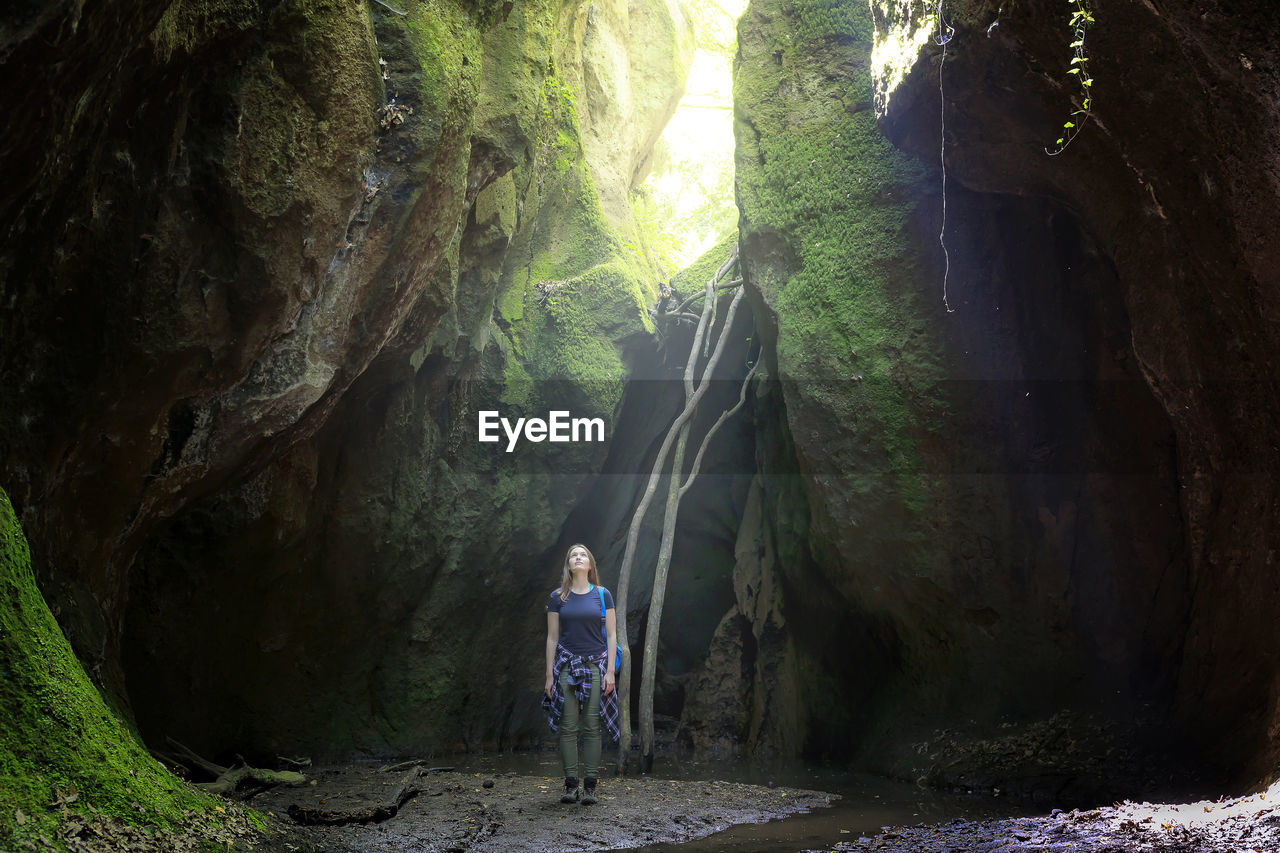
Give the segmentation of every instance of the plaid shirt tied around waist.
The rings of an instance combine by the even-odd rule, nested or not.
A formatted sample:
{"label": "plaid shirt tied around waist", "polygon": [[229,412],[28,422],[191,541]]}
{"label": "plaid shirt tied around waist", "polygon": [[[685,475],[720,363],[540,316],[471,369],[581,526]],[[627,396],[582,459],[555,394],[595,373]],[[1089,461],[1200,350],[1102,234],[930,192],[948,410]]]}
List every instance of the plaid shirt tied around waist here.
{"label": "plaid shirt tied around waist", "polygon": [[606,653],[590,657],[574,655],[558,644],[553,664],[552,695],[548,698],[544,693],[540,705],[547,711],[550,728],[554,732],[558,731],[559,723],[563,714],[565,698],[561,683],[561,673],[567,668],[570,678],[570,684],[575,696],[584,707],[589,700],[592,683],[591,673],[593,668],[599,673],[601,686],[600,715],[612,740],[618,742],[620,735],[620,714],[618,706],[616,689],[607,694],[603,693],[606,668]]}

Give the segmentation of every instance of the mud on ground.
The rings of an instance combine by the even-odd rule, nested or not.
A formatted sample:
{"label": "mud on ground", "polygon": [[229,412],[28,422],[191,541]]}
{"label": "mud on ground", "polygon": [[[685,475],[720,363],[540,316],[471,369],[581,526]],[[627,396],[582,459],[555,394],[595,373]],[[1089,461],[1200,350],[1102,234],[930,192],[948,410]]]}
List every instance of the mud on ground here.
{"label": "mud on ground", "polygon": [[299,788],[278,787],[259,794],[246,803],[253,812],[228,799],[215,824],[193,822],[187,831],[143,829],[103,818],[89,820],[68,814],[57,839],[30,846],[32,851],[68,850],[77,853],[203,853],[233,851],[264,853],[499,853],[555,853],[636,847],[657,842],[680,842],[709,835],[734,824],[763,822],[829,805],[838,795],[815,791],[724,782],[671,781],[648,778],[601,779],[595,805],[561,804],[562,778],[444,771],[426,772],[413,782],[421,791],[405,803],[394,816],[381,822],[332,826],[300,826],[287,816],[291,805],[334,812],[364,809],[389,801],[406,777],[405,770],[381,771],[375,766],[347,766],[308,771],[309,783]]}
{"label": "mud on ground", "polygon": [[[705,836],[735,824],[770,820],[828,805],[837,795],[785,787],[766,787],[727,782],[672,781],[647,778],[602,778],[597,791],[597,805],[560,804],[564,780],[550,777],[432,771],[416,781],[422,792],[404,804],[397,815],[381,823],[332,827],[300,826],[290,831],[286,843],[329,853],[411,851],[495,853],[510,851],[562,852],[636,847],[657,842],[677,842]],[[308,773],[316,784],[294,789],[278,788],[253,798],[251,806],[291,824],[286,814],[290,805],[331,810],[359,809],[391,798],[405,772],[381,772],[375,767],[343,766]]]}

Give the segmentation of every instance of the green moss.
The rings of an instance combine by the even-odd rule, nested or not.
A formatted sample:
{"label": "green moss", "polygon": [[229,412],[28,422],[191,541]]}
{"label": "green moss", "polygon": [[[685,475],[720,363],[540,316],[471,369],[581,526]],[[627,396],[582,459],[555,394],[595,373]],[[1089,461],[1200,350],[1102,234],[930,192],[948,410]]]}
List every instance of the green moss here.
{"label": "green moss", "polygon": [[553,73],[542,86],[543,122],[525,206],[526,225],[516,236],[498,302],[500,323],[506,328],[513,350],[525,359],[523,369],[536,385],[549,380],[595,383],[596,396],[589,410],[612,414],[626,370],[617,346],[625,335],[652,330],[647,308],[656,300],[656,273],[639,246],[619,234],[607,223],[579,138],[576,108],[571,90]]}
{"label": "green moss", "polygon": [[420,108],[427,117],[441,116],[451,109],[451,101],[465,102],[472,109],[477,98],[475,71],[479,69],[480,46],[478,30],[461,5],[445,2],[424,2],[410,5],[407,22],[414,51],[420,65],[420,74],[414,82],[420,99]]}
{"label": "green moss", "polygon": [[503,361],[503,371],[500,396],[503,407],[507,410],[532,411],[532,404],[534,400],[534,386],[531,378],[517,357],[509,353]]}
{"label": "green moss", "polygon": [[[785,271],[781,280],[763,284],[778,315],[777,357],[781,373],[804,381],[801,389],[834,414],[835,420],[871,437],[850,469],[856,491],[878,489],[878,474],[895,473],[908,510],[924,507],[916,448],[918,429],[929,413],[918,410],[922,392],[943,378],[941,349],[924,324],[930,312],[917,296],[916,281],[921,274],[906,226],[918,199],[927,194],[933,175],[917,161],[892,148],[879,131],[870,105],[870,18],[865,4],[846,0],[808,0],[790,3],[791,50],[781,67],[771,62],[743,64],[734,82],[744,124],[739,127],[739,203],[750,230],[784,234],[797,256],[794,270]],[[802,111],[793,100],[776,97],[784,80],[807,96]],[[831,76],[827,69],[847,66],[850,49],[858,59],[853,75]],[[851,48],[832,40],[836,34],[854,39]]]}
{"label": "green moss", "polygon": [[640,277],[634,265],[619,258],[592,267],[580,275],[565,281],[545,300],[542,321],[537,325],[538,351],[544,353],[537,370],[545,378],[560,378],[586,380],[622,380],[626,370],[615,347],[616,325],[620,323],[633,331],[641,331],[640,317],[646,317],[648,284]]}
{"label": "green moss", "polygon": [[176,51],[192,52],[200,46],[231,33],[249,30],[259,23],[262,8],[257,0],[176,0],[167,8],[150,37],[157,56],[167,62]]}
{"label": "green moss", "polygon": [[688,267],[681,271],[671,279],[671,286],[679,293],[685,296],[691,295],[696,291],[700,291],[716,272],[729,255],[738,239],[737,232],[727,236],[717,245],[703,254]]}
{"label": "green moss", "polygon": [[866,3],[851,2],[843,0],[790,0],[790,30],[795,48],[801,49],[808,44],[828,39],[846,42],[871,43],[873,35],[872,20],[866,13]]}
{"label": "green moss", "polygon": [[29,550],[7,496],[0,490],[0,848],[13,849],[24,842],[53,836],[59,812],[49,805],[57,798],[69,801],[66,808],[86,815],[93,811],[130,824],[170,827],[190,824],[186,810],[208,811],[214,801],[183,784],[153,759],[124,724],[110,712],[73,653],[36,586],[31,569]]}
{"label": "green moss", "polygon": [[250,210],[265,218],[277,218],[298,202],[326,208],[350,191],[349,179],[359,155],[372,145],[375,112],[381,100],[381,86],[377,71],[376,46],[366,17],[350,4],[334,0],[286,0],[272,10],[265,25],[269,31],[269,48],[240,60],[226,74],[237,114],[234,129],[227,134],[225,157],[233,184]]}
{"label": "green moss", "polygon": [[[871,0],[871,11],[875,26],[875,44],[872,73],[875,79],[877,111],[883,115],[895,90],[899,87],[921,56],[923,46],[929,42],[937,30],[936,7],[924,2],[904,2],[900,0]],[[964,20],[972,13],[966,3],[948,6],[946,16],[950,25],[961,23],[979,27],[976,21]]]}
{"label": "green moss", "polygon": [[470,6],[479,29],[487,29],[495,23],[498,19],[506,0],[471,0]]}
{"label": "green moss", "polygon": [[495,309],[495,318],[502,324],[509,324],[517,322],[523,319],[526,290],[527,277],[522,277],[502,293],[497,302]]}
{"label": "green moss", "polygon": [[517,163],[523,163],[532,158],[536,141],[549,123],[549,112],[543,92],[556,39],[550,3],[538,0],[514,4],[506,14],[503,25],[490,28],[483,36],[483,65],[485,72],[476,110],[476,128],[480,137],[504,151]]}

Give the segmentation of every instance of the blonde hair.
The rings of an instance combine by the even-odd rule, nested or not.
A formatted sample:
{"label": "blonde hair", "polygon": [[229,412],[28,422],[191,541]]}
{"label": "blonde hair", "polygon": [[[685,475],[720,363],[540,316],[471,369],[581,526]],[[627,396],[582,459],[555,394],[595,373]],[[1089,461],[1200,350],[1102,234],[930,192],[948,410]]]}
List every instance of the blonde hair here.
{"label": "blonde hair", "polygon": [[591,584],[599,586],[598,571],[596,561],[591,551],[585,545],[575,544],[570,546],[566,554],[563,566],[562,579],[560,590],[560,597],[562,601],[567,601],[570,593],[572,578],[570,566],[570,557],[575,549],[580,548],[585,551],[589,562],[588,579]]}

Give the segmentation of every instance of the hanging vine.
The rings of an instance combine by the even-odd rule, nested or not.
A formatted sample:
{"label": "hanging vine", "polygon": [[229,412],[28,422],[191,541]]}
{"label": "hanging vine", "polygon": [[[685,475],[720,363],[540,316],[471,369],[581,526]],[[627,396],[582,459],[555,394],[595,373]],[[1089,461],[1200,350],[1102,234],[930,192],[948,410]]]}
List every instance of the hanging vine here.
{"label": "hanging vine", "polygon": [[1094,23],[1094,18],[1083,0],[1067,0],[1073,9],[1070,19],[1070,26],[1073,32],[1073,40],[1070,45],[1072,52],[1071,66],[1067,73],[1075,76],[1080,85],[1082,98],[1080,107],[1071,113],[1063,128],[1062,135],[1056,140],[1052,149],[1046,148],[1046,154],[1053,156],[1060,154],[1070,145],[1091,113],[1093,100],[1092,89],[1093,80],[1088,67],[1088,57],[1085,44],[1087,31]]}
{"label": "hanging vine", "polygon": [[938,240],[944,254],[944,274],[942,288],[942,297],[946,313],[953,313],[954,309],[950,306],[947,292],[950,264],[949,252],[945,239],[947,208],[947,198],[945,96],[943,77],[947,53],[947,46],[955,33],[954,27],[947,23],[943,16],[942,0],[937,0],[935,15],[937,28],[936,43],[942,47],[942,51],[938,71],[938,81],[940,100],[940,156],[942,208],[940,230]]}

